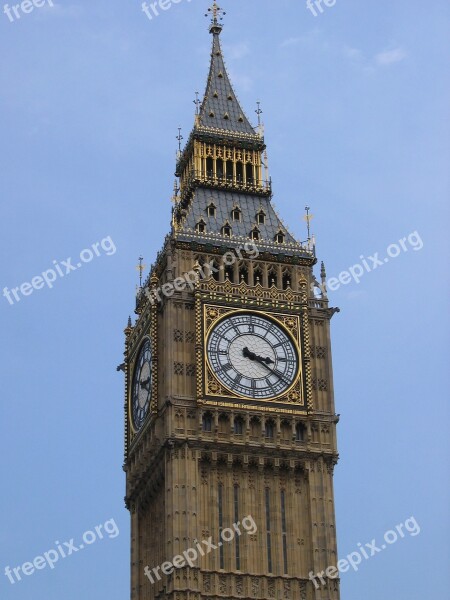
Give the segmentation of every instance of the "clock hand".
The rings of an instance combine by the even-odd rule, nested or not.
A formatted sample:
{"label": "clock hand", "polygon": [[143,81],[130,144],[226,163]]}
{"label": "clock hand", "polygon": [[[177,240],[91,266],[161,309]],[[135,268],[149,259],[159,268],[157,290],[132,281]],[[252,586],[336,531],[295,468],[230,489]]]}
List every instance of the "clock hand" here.
{"label": "clock hand", "polygon": [[285,379],[283,375],[277,371],[269,367],[266,363],[264,359],[260,360],[258,359],[261,358],[257,356],[255,360],[261,364],[266,367],[266,369],[276,376],[281,380],[288,385],[290,385],[289,381]]}
{"label": "clock hand", "polygon": [[140,385],[144,388],[148,390],[148,386],[151,380],[151,379],[149,376],[146,380],[142,381],[140,381]]}
{"label": "clock hand", "polygon": [[245,347],[243,350],[243,356],[246,358],[248,358],[253,361],[256,360],[256,354],[252,352],[247,348],[249,347]]}
{"label": "clock hand", "polygon": [[274,361],[269,358],[263,358],[259,356],[252,352],[247,347],[243,349],[243,353],[244,357],[248,358],[253,361],[255,361],[263,365],[268,371],[276,376],[281,380],[288,385],[290,385],[289,381],[285,379],[283,375],[274,369],[270,368],[269,364],[275,364]]}
{"label": "clock hand", "polygon": [[270,364],[275,364],[273,360],[269,357],[265,358],[259,356],[252,352],[251,352],[247,347],[243,349],[243,353],[244,357],[248,358],[253,361],[257,360],[256,361],[261,363]]}

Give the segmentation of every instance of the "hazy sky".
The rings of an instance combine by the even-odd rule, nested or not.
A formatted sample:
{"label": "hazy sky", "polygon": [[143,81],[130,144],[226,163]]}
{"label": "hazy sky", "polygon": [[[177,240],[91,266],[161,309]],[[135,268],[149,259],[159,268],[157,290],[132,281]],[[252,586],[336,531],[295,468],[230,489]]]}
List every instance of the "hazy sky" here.
{"label": "hazy sky", "polygon": [[[133,307],[139,254],[150,265],[169,227],[177,129],[181,125],[186,140],[193,122],[195,91],[203,92],[209,64],[210,40],[204,15],[208,0],[182,1],[150,21],[137,0],[56,1],[11,21],[0,6],[1,239],[2,247],[0,289],[17,287],[57,265],[65,274],[68,256],[77,266],[81,252],[109,237],[86,264],[12,304],[0,295],[2,355],[0,598],[18,600],[122,600],[128,597],[129,545],[128,514],[124,508],[123,439],[123,375],[114,370],[123,358],[123,330]],[[449,361],[448,274],[443,255],[448,254],[449,140],[449,86],[448,67],[450,4],[442,0],[340,0],[314,18],[303,0],[222,0],[227,13],[223,41],[228,67],[242,103],[253,122],[257,100],[261,100],[277,209],[297,237],[305,240],[304,206],[311,205],[319,258],[325,260],[330,278],[378,252],[382,265],[331,293],[331,304],[342,309],[332,322],[334,372],[341,458],[335,479],[339,550],[342,558],[413,516],[421,526],[421,535],[405,537],[342,577],[342,600],[411,600],[443,598],[448,594],[448,408]],[[121,535],[104,539],[12,585],[3,573],[47,551],[113,518]],[[388,246],[406,238],[398,256],[384,263]]]}

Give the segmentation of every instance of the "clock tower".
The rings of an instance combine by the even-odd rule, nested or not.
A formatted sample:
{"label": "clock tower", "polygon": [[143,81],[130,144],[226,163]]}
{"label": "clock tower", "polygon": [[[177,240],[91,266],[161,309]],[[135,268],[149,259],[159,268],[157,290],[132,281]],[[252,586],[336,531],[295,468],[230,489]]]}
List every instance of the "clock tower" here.
{"label": "clock tower", "polygon": [[135,323],[129,320],[125,333],[125,446],[126,504],[131,516],[131,600],[205,600],[234,599],[339,600],[339,580],[332,577],[337,560],[333,481],[333,470],[338,459],[330,339],[330,321],[336,310],[328,306],[323,262],[319,283],[313,274],[317,260],[312,242],[298,243],[274,209],[262,127],[253,128],[240,104],[228,76],[221,47],[222,11],[214,1],[211,11],[212,52],[206,90],[197,107],[193,130],[178,156],[171,228],[145,282],[137,294]]}

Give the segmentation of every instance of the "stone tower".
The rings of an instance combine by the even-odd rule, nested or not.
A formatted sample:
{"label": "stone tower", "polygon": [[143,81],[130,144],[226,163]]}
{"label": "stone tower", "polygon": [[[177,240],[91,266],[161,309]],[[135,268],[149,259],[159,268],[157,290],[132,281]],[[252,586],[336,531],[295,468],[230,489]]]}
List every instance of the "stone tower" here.
{"label": "stone tower", "polygon": [[330,320],[336,310],[328,307],[323,264],[320,284],[312,273],[317,261],[312,243],[298,243],[274,210],[262,128],[253,128],[239,103],[227,73],[221,47],[221,9],[214,3],[211,10],[212,55],[205,95],[197,110],[194,126],[184,149],[179,152],[171,229],[137,297],[135,325],[129,320],[125,333],[125,441],[126,503],[131,515],[131,600],[197,600],[242,599],[339,600],[339,580],[325,577],[319,586],[309,576],[337,563],[333,484],[333,470],[337,461],[336,430],[330,339]]}

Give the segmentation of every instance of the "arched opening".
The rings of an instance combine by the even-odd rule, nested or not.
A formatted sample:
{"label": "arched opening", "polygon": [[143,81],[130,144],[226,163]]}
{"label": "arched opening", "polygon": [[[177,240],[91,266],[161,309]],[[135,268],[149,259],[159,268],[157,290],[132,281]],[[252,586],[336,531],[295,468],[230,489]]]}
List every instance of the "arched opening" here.
{"label": "arched opening", "polygon": [[262,267],[257,266],[254,270],[254,278],[253,285],[261,284],[262,286],[263,280],[263,272],[261,268]]}
{"label": "arched opening", "polygon": [[240,208],[239,207],[235,207],[232,211],[232,217],[234,221],[241,221],[241,216],[242,212]]}
{"label": "arched opening", "polygon": [[254,181],[253,169],[253,165],[251,163],[247,163],[246,166],[246,180],[248,185],[253,185]]}
{"label": "arched opening", "polygon": [[240,417],[236,417],[234,420],[234,434],[237,435],[242,435],[244,431],[244,420]]}
{"label": "arched opening", "polygon": [[304,424],[302,423],[297,423],[296,428],[296,441],[299,442],[304,442],[305,440],[305,435],[306,429]]}
{"label": "arched opening", "polygon": [[226,177],[229,182],[232,182],[233,180],[233,161],[231,160],[227,160],[226,165]]}
{"label": "arched opening", "polygon": [[222,180],[224,176],[224,163],[222,159],[217,159],[216,164],[216,168],[217,178],[220,180]]}
{"label": "arched opening", "polygon": [[206,165],[207,177],[209,178],[213,178],[214,172],[214,162],[212,157],[207,157],[206,161]]}
{"label": "arched opening", "polygon": [[268,439],[274,439],[275,435],[275,424],[273,420],[267,420],[265,424],[265,437]]}
{"label": "arched opening", "polygon": [[237,182],[239,183],[243,183],[244,177],[244,167],[242,162],[237,162],[236,165],[236,174]]}
{"label": "arched opening", "polygon": [[260,230],[256,227],[251,231],[250,236],[251,239],[256,241],[260,239]]}
{"label": "arched opening", "polygon": [[221,231],[223,236],[227,237],[231,237],[232,231],[231,225],[227,224],[223,226]]}
{"label": "arched opening", "polygon": [[266,215],[264,211],[262,210],[258,213],[257,214],[257,223],[260,224],[265,224],[266,219]]}
{"label": "arched opening", "polygon": [[206,224],[204,220],[202,219],[197,223],[196,228],[197,232],[200,233],[205,233],[206,229]]}
{"label": "arched opening", "polygon": [[278,278],[276,270],[272,269],[269,272],[269,286],[273,286],[278,287]]}
{"label": "arched opening", "polygon": [[215,281],[219,282],[220,270],[218,263],[214,260],[211,266],[212,268],[211,267],[212,276]]}
{"label": "arched opening", "polygon": [[286,290],[291,287],[291,275],[288,271],[283,274],[283,289]]}
{"label": "arched opening", "polygon": [[196,259],[195,261],[203,272],[205,264],[205,259],[202,255],[198,255],[194,258]]}
{"label": "arched opening", "polygon": [[212,425],[213,421],[211,413],[206,413],[203,415],[202,422],[202,427],[204,432],[212,432]]}
{"label": "arched opening", "polygon": [[239,281],[241,282],[245,282],[247,285],[249,282],[249,276],[247,267],[244,265],[242,265],[239,270]]}
{"label": "arched opening", "polygon": [[233,283],[235,282],[234,279],[234,270],[233,266],[225,266],[224,272],[225,276],[225,280],[229,279],[228,280]]}

